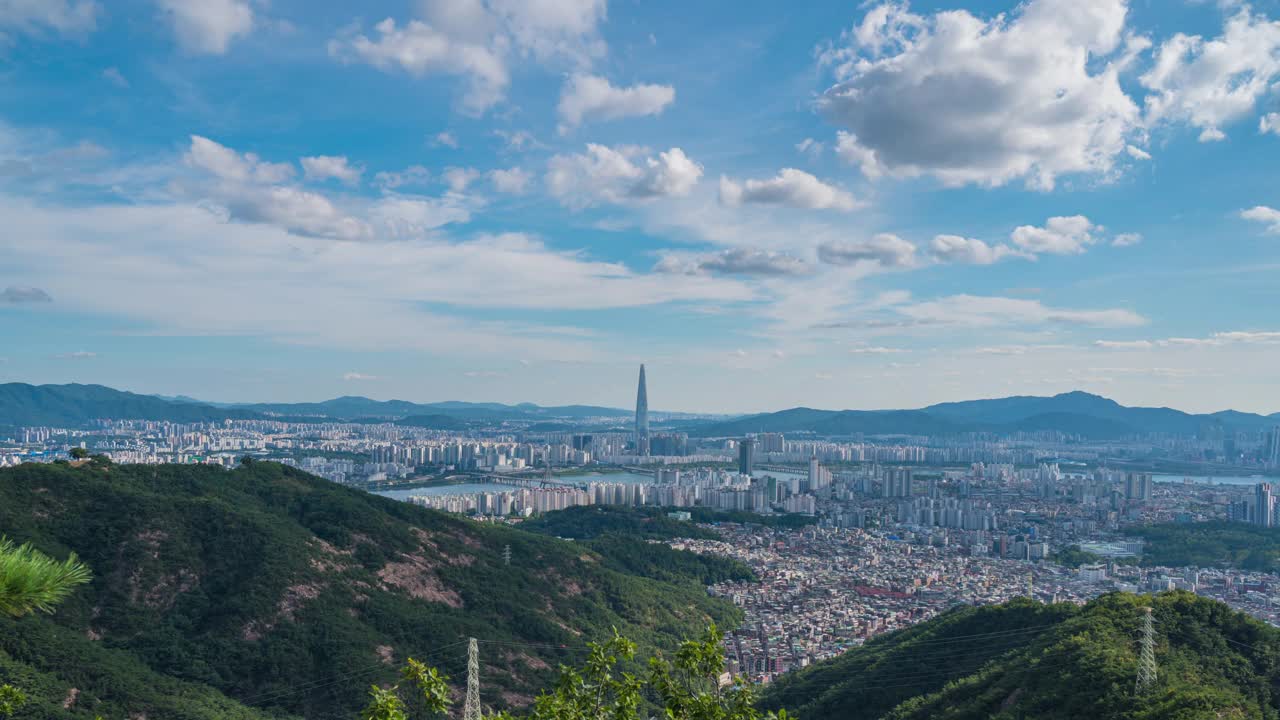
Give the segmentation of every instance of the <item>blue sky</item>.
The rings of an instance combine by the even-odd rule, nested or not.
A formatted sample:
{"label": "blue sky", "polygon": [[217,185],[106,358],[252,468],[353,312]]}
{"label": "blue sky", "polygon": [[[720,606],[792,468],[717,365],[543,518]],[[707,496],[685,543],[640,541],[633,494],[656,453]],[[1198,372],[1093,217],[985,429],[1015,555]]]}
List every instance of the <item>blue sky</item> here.
{"label": "blue sky", "polygon": [[11,0],[0,5],[0,382],[100,382],[129,390],[228,400],[311,400],[343,394],[405,398],[630,404],[636,365],[648,363],[651,405],[661,409],[739,412],[789,407],[910,407],[948,400],[1086,389],[1124,402],[1202,410],[1280,411],[1280,284],[1280,8],[1273,2],[1062,0],[884,3],[681,3],[592,0],[415,0],[359,4],[278,0]]}

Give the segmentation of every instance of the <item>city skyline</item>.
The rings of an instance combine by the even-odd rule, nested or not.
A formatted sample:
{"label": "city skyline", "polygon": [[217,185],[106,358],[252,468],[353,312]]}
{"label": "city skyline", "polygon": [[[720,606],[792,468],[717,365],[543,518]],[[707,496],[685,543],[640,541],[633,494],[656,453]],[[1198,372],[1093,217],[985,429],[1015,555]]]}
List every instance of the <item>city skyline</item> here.
{"label": "city skyline", "polygon": [[967,0],[807,4],[782,18],[771,4],[627,5],[600,0],[374,1],[356,14],[340,3],[57,0],[0,7],[0,209],[7,223],[0,245],[0,382],[97,383],[149,394],[186,395],[226,402],[297,401],[342,396],[631,406],[629,377],[641,360],[661,377],[666,411],[746,413],[795,407],[886,409],[977,398],[1087,391],[1130,405],[1271,413],[1280,385],[1280,327],[1275,318],[1280,216],[1274,165],[1280,149],[1280,21],[1274,4],[1088,0]]}

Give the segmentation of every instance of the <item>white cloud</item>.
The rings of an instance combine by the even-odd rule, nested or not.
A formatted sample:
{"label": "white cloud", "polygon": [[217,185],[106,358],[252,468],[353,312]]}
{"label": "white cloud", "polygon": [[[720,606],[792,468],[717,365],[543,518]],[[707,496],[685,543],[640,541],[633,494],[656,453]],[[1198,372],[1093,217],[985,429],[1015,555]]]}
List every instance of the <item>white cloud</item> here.
{"label": "white cloud", "polygon": [[981,240],[952,235],[942,234],[934,237],[930,246],[930,253],[940,261],[984,265],[989,265],[1009,256],[1030,257],[1026,254],[1005,245],[992,246]]}
{"label": "white cloud", "polygon": [[844,266],[864,262],[874,262],[885,268],[908,267],[915,264],[916,245],[893,234],[880,233],[867,240],[857,241],[832,241],[821,244],[818,248],[818,256],[824,262],[835,265]]}
{"label": "white cloud", "polygon": [[[594,359],[602,355],[598,340],[560,328],[551,333],[537,318],[510,322],[454,315],[448,308],[477,307],[500,309],[598,309],[653,306],[665,303],[728,303],[755,300],[755,292],[733,278],[636,273],[620,263],[593,261],[580,253],[555,251],[527,234],[480,235],[459,241],[435,234],[411,243],[384,235],[379,222],[371,223],[376,232],[365,242],[344,242],[293,233],[273,224],[228,223],[225,216],[198,202],[50,206],[0,195],[0,214],[11,232],[0,233],[0,252],[7,272],[49,292],[66,312],[85,312],[126,321],[143,333],[254,336],[286,343],[368,350],[408,349],[463,357],[499,355],[537,360]],[[475,288],[491,286],[496,276],[502,279],[503,293],[477,293]],[[324,292],[316,292],[316,278],[324,278]]]}
{"label": "white cloud", "polygon": [[1140,110],[1121,88],[1117,63],[1107,61],[1121,46],[1127,9],[1125,0],[1031,0],[1013,13],[984,20],[962,9],[925,16],[909,12],[904,4],[885,3],[868,10],[861,24],[843,35],[840,46],[828,48],[820,58],[832,68],[838,82],[824,93],[817,105],[823,115],[843,129],[837,136],[837,154],[872,178],[887,174],[902,177],[930,175],[949,185],[976,184],[995,187],[1021,178],[1034,188],[1051,189],[1059,176],[1076,173],[1106,176],[1140,124]]}
{"label": "white cloud", "polygon": [[1265,232],[1272,234],[1280,234],[1280,210],[1275,209],[1267,206],[1255,206],[1240,213],[1241,218],[1252,221],[1261,223],[1267,226]]}
{"label": "white cloud", "polygon": [[377,185],[386,189],[393,189],[405,186],[423,186],[431,179],[431,173],[427,168],[421,165],[414,165],[406,168],[402,171],[395,172],[391,171],[383,171],[376,174],[374,180]]}
{"label": "white cloud", "polygon": [[849,192],[825,183],[807,172],[792,168],[783,168],[776,177],[765,180],[748,179],[742,184],[723,176],[720,180],[719,198],[722,205],[735,206],[745,203],[767,204],[809,209],[832,209],[849,211],[858,207],[855,199]]}
{"label": "white cloud", "polygon": [[431,231],[449,224],[463,224],[470,220],[471,212],[459,196],[451,194],[441,198],[399,195],[390,195],[379,200],[370,209],[370,219],[382,233],[389,237],[402,238],[421,238]]}
{"label": "white cloud", "polygon": [[1150,92],[1145,98],[1147,122],[1180,121],[1201,129],[1200,141],[1207,142],[1225,139],[1223,127],[1252,113],[1258,102],[1280,75],[1280,23],[1252,13],[1246,5],[1225,22],[1222,35],[1211,40],[1179,33],[1164,41],[1157,50],[1155,63],[1139,80]]}
{"label": "white cloud", "polygon": [[604,0],[421,0],[418,4],[424,20],[412,19],[399,26],[391,17],[375,25],[378,36],[372,39],[356,31],[339,34],[329,42],[329,55],[343,60],[364,62],[385,71],[398,68],[415,75],[444,74],[465,78],[468,87],[462,99],[462,109],[469,114],[481,114],[505,97],[512,62],[526,57],[542,63],[558,59],[583,68],[606,51],[597,29],[607,14]]}
{"label": "white cloud", "polygon": [[103,70],[102,75],[104,79],[121,88],[126,89],[130,87],[130,83],[117,67],[109,67]]}
{"label": "white cloud", "polygon": [[849,354],[862,355],[875,355],[900,354],[910,352],[904,349],[876,346],[865,346],[863,347],[855,347],[848,350]]}
{"label": "white cloud", "polygon": [[1146,340],[1124,341],[1113,341],[1099,340],[1094,343],[1097,348],[1112,350],[1145,350],[1153,348],[1155,345],[1151,342]]}
{"label": "white cloud", "polygon": [[23,33],[36,34],[48,31],[68,35],[77,35],[95,31],[101,8],[98,3],[91,0],[4,0],[0,5],[0,46],[6,39],[6,29]]}
{"label": "white cloud", "polygon": [[610,147],[588,143],[586,153],[554,156],[549,160],[546,181],[549,191],[567,206],[579,209],[603,201],[615,203],[687,194],[702,175],[702,167],[687,157],[681,149],[674,147],[653,157],[645,149],[629,146]]}
{"label": "white cloud", "polygon": [[669,85],[638,84],[627,87],[615,87],[605,78],[584,73],[574,73],[566,82],[561,92],[558,108],[562,133],[591,119],[607,120],[660,114],[675,98],[675,89]]}
{"label": "white cloud", "polygon": [[238,182],[253,182],[270,183],[283,182],[294,175],[293,168],[288,164],[264,162],[257,155],[250,153],[242,154],[216,142],[200,136],[192,135],[190,147],[184,158],[189,165],[208,171],[223,180]]}
{"label": "white cloud", "polygon": [[531,174],[520,168],[516,167],[508,169],[496,169],[489,172],[488,176],[495,190],[503,193],[519,195],[525,193],[532,178]]}
{"label": "white cloud", "polygon": [[1096,348],[1117,350],[1143,350],[1157,348],[1202,348],[1221,347],[1231,345],[1280,345],[1280,332],[1272,331],[1226,331],[1213,333],[1206,337],[1195,338],[1189,337],[1175,337],[1157,340],[1109,341],[1099,340],[1094,343]]}
{"label": "white cloud", "polygon": [[301,158],[301,164],[307,179],[319,181],[330,179],[335,179],[347,184],[353,185],[358,184],[364,169],[351,164],[345,156],[312,156]]}
{"label": "white cloud", "polygon": [[55,359],[68,359],[77,360],[92,359],[98,356],[97,352],[86,351],[80,350],[82,351],[76,351],[57,354],[51,357]]}
{"label": "white cloud", "polygon": [[297,234],[343,240],[366,240],[372,236],[372,230],[367,223],[338,209],[323,195],[291,187],[289,186],[228,188],[219,199],[233,219],[249,222],[275,225]]}
{"label": "white cloud", "polygon": [[935,300],[899,306],[894,309],[917,323],[949,325],[968,327],[990,327],[1004,325],[1029,325],[1060,324],[1099,327],[1130,327],[1143,325],[1147,322],[1141,315],[1126,309],[1084,310],[1053,308],[1035,300],[990,296],[956,295]]}
{"label": "white cloud", "polygon": [[186,51],[193,54],[224,54],[234,39],[248,34],[253,30],[255,22],[254,12],[249,3],[242,0],[157,0],[160,7],[168,17],[180,46]]}
{"label": "white cloud", "polygon": [[1143,236],[1138,233],[1123,233],[1115,236],[1110,244],[1116,247],[1127,247],[1139,244],[1143,241]]}
{"label": "white cloud", "polygon": [[331,40],[328,47],[331,56],[347,61],[361,61],[385,71],[398,68],[416,76],[442,74],[462,76],[467,80],[468,87],[462,101],[463,109],[472,114],[480,114],[503,98],[509,79],[506,63],[494,50],[484,45],[458,41],[421,21],[412,20],[401,27],[390,17],[376,24],[377,38],[371,38],[360,33]]}
{"label": "white cloud", "polygon": [[1259,122],[1259,132],[1264,134],[1270,132],[1280,136],[1280,113],[1268,113],[1261,118]]}
{"label": "white cloud", "polygon": [[1126,148],[1127,153],[1134,159],[1144,161],[1149,160],[1153,157],[1148,152],[1134,145],[1130,144]]}
{"label": "white cloud", "polygon": [[681,274],[701,274],[712,273],[736,275],[782,276],[808,274],[811,270],[810,266],[801,259],[785,253],[755,249],[735,248],[712,253],[695,255],[671,253],[664,256],[654,268],[657,272]]}
{"label": "white cloud", "polygon": [[294,174],[291,166],[263,161],[252,153],[241,153],[206,138],[193,135],[185,160],[188,165],[207,172],[219,181],[200,193],[219,204],[231,219],[247,222],[272,224],[298,234],[345,240],[364,240],[371,236],[372,230],[367,223],[342,211],[323,195],[280,184],[289,180]]}
{"label": "white cloud", "polygon": [[448,147],[454,149],[459,148],[460,144],[456,137],[452,132],[447,131],[443,131],[436,134],[432,141],[434,145]]}
{"label": "white cloud", "polygon": [[801,153],[814,157],[820,156],[825,148],[825,144],[812,138],[806,138],[795,145],[796,150]]}
{"label": "white cloud", "polygon": [[345,381],[370,381],[380,379],[376,376],[357,372],[347,372],[341,377]]}
{"label": "white cloud", "polygon": [[452,192],[459,193],[465,191],[469,185],[480,177],[480,172],[473,168],[449,167],[443,172],[442,176],[446,184]]}
{"label": "white cloud", "polygon": [[1092,232],[1102,229],[1083,215],[1061,217],[1050,217],[1044,228],[1026,225],[1015,228],[1011,237],[1015,245],[1028,252],[1066,255],[1083,253],[1088,246],[1097,241]]}

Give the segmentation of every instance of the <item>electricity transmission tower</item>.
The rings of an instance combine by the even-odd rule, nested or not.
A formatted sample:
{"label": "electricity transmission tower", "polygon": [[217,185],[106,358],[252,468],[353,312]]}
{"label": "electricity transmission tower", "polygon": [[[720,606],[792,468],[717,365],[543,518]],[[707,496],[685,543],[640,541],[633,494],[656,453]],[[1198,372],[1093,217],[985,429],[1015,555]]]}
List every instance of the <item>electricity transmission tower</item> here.
{"label": "electricity transmission tower", "polygon": [[470,638],[468,651],[467,684],[463,715],[463,720],[482,720],[482,714],[479,697],[479,679],[478,644],[476,638]]}
{"label": "electricity transmission tower", "polygon": [[508,567],[511,563],[511,547],[509,544],[504,546],[503,555],[504,564]]}
{"label": "electricity transmission tower", "polygon": [[1140,644],[1140,654],[1136,681],[1135,694],[1140,697],[1154,687],[1157,679],[1157,668],[1154,651],[1155,641],[1155,634],[1151,607],[1146,607],[1142,622]]}

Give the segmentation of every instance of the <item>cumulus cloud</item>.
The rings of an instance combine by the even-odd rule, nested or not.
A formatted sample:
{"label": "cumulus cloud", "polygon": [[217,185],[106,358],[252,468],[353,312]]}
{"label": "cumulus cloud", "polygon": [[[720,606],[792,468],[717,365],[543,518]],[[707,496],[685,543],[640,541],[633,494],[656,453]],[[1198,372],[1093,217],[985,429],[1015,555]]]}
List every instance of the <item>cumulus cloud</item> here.
{"label": "cumulus cloud", "polygon": [[345,381],[367,381],[378,380],[377,376],[356,372],[347,372],[341,377]]}
{"label": "cumulus cloud", "polygon": [[265,162],[253,153],[241,153],[202,136],[192,135],[190,147],[185,155],[186,162],[190,165],[207,171],[223,180],[238,182],[250,182],[273,183],[282,182],[293,176],[294,170],[289,164]]}
{"label": "cumulus cloud", "polygon": [[981,240],[954,235],[941,234],[934,237],[930,245],[930,253],[939,261],[983,265],[993,264],[1006,257],[1014,256],[1028,257],[1028,255],[1005,245],[992,246]]}
{"label": "cumulus cloud", "polygon": [[393,189],[405,186],[423,186],[431,179],[431,173],[427,168],[421,165],[414,165],[406,168],[402,171],[386,171],[378,172],[375,176],[374,181],[378,186],[388,189]]}
{"label": "cumulus cloud", "polygon": [[862,262],[874,262],[885,268],[909,267],[915,264],[916,245],[893,234],[880,233],[867,240],[855,241],[832,241],[821,244],[818,248],[818,256],[824,262],[835,265],[847,266]]}
{"label": "cumulus cloud", "polygon": [[414,75],[441,74],[461,76],[466,79],[467,89],[462,100],[463,109],[473,114],[480,114],[502,99],[509,81],[508,69],[496,50],[484,45],[460,41],[421,21],[413,20],[399,27],[394,19],[388,18],[375,25],[377,35],[373,38],[359,33],[331,40],[328,46],[329,54],[345,62],[364,62],[384,71],[399,69]]}
{"label": "cumulus cloud", "polygon": [[443,172],[442,177],[445,183],[453,193],[460,193],[466,190],[469,185],[480,177],[480,172],[474,168],[450,167]]}
{"label": "cumulus cloud", "polygon": [[370,208],[369,215],[371,221],[385,236],[400,238],[419,238],[444,225],[467,223],[471,218],[470,210],[457,195],[447,195],[443,198],[399,195],[390,195],[379,200]]}
{"label": "cumulus cloud", "polygon": [[1272,234],[1280,234],[1280,210],[1265,206],[1260,205],[1243,211],[1240,214],[1241,218],[1266,225],[1265,232]]}
{"label": "cumulus cloud", "polygon": [[91,32],[96,29],[97,17],[101,11],[100,5],[92,0],[8,0],[0,3],[0,45],[5,42],[8,30],[29,34],[51,32],[67,35],[77,35]]}
{"label": "cumulus cloud", "polygon": [[63,359],[80,360],[96,358],[99,355],[95,352],[85,351],[81,350],[57,354],[52,356],[55,359]]}
{"label": "cumulus cloud", "polygon": [[575,73],[566,82],[561,92],[558,108],[562,133],[589,120],[607,120],[660,114],[675,98],[675,89],[670,85],[638,84],[627,87],[615,87],[606,78],[584,73]]}
{"label": "cumulus cloud", "polygon": [[496,169],[489,172],[488,176],[495,190],[502,193],[519,195],[525,193],[532,178],[531,174],[519,167],[506,169]]}
{"label": "cumulus cloud", "polygon": [[205,171],[219,181],[205,190],[207,197],[221,205],[231,219],[247,222],[273,224],[298,234],[345,240],[361,240],[370,238],[372,230],[367,223],[342,211],[323,195],[280,184],[294,176],[290,165],[266,162],[252,153],[242,153],[203,137],[193,135],[184,161],[190,166]]}
{"label": "cumulus cloud", "polygon": [[367,223],[342,211],[322,195],[292,187],[272,186],[227,189],[220,200],[232,218],[243,221],[272,224],[298,234],[342,240],[366,240],[372,236],[372,230]]}
{"label": "cumulus cloud", "polygon": [[1127,153],[1134,159],[1144,161],[1149,160],[1153,157],[1148,152],[1134,145],[1128,145],[1126,148]]}
{"label": "cumulus cloud", "polygon": [[1264,134],[1269,132],[1280,136],[1280,113],[1268,113],[1261,118],[1259,122],[1259,132]]}
{"label": "cumulus cloud", "polygon": [[822,52],[822,62],[832,68],[837,81],[818,101],[819,112],[842,129],[837,138],[837,154],[869,177],[930,175],[949,185],[999,186],[1020,179],[1035,188],[1051,189],[1059,176],[1069,174],[1107,175],[1141,123],[1139,107],[1121,89],[1119,59],[1127,8],[1125,0],[1031,0],[1012,13],[985,20],[962,9],[918,16],[901,3],[885,3],[869,9],[860,24],[844,34],[839,44]]}
{"label": "cumulus cloud", "polygon": [[1253,13],[1247,5],[1227,20],[1221,36],[1209,40],[1197,35],[1176,34],[1163,42],[1156,53],[1155,63],[1138,81],[1151,92],[1144,99],[1148,122],[1181,121],[1201,130],[1200,139],[1203,143],[1225,139],[1223,127],[1252,113],[1260,99],[1280,76],[1280,23]]}
{"label": "cumulus cloud", "polygon": [[1111,244],[1116,247],[1127,247],[1139,244],[1143,241],[1143,236],[1138,233],[1123,233],[1115,236],[1112,240]]}
{"label": "cumulus cloud", "polygon": [[1093,232],[1101,229],[1084,216],[1078,216],[1050,217],[1044,227],[1026,225],[1015,228],[1011,237],[1014,244],[1023,250],[1033,253],[1045,253],[1062,255],[1083,253],[1088,246],[1096,242]]}
{"label": "cumulus cloud", "polygon": [[454,149],[459,148],[460,144],[456,137],[452,132],[447,131],[443,131],[436,134],[432,140],[432,145],[447,147]]}
{"label": "cumulus cloud", "polygon": [[719,199],[723,205],[736,206],[744,203],[777,205],[809,209],[832,209],[849,211],[858,207],[855,199],[849,192],[825,183],[809,173],[793,168],[784,168],[774,178],[763,180],[748,179],[742,184],[724,176],[720,178]]}
{"label": "cumulus cloud", "polygon": [[330,179],[335,179],[347,184],[353,185],[359,183],[363,168],[351,164],[345,156],[312,156],[310,157],[302,157],[300,161],[307,179],[319,181]]}
{"label": "cumulus cloud", "polygon": [[225,54],[234,38],[250,34],[255,24],[254,12],[249,3],[242,0],[158,0],[159,5],[171,24],[179,45],[186,51],[193,54]]}
{"label": "cumulus cloud", "polygon": [[616,203],[660,197],[685,195],[695,186],[703,171],[701,166],[686,156],[680,148],[674,147],[655,156],[648,154],[647,150],[631,146],[608,147],[596,144],[588,144],[586,153],[554,156],[549,160],[546,181],[549,191],[568,207],[581,208],[603,201]]}
{"label": "cumulus cloud", "polygon": [[806,138],[795,145],[796,150],[801,153],[814,157],[820,156],[825,148],[825,144],[812,138]]}
{"label": "cumulus cloud", "polygon": [[801,259],[784,253],[749,248],[735,248],[713,253],[696,255],[668,254],[654,267],[657,272],[684,274],[701,274],[712,273],[738,275],[782,276],[807,274],[810,270],[809,265]]}
{"label": "cumulus cloud", "polygon": [[345,62],[363,62],[385,71],[399,69],[414,75],[441,74],[462,77],[468,86],[461,101],[463,111],[479,115],[504,98],[510,79],[510,64],[517,59],[531,58],[539,63],[559,59],[581,68],[603,54],[606,49],[597,29],[606,16],[606,0],[422,0],[418,3],[423,19],[412,19],[400,25],[390,17],[375,25],[376,36],[370,38],[357,30],[341,33],[329,42],[329,55]]}
{"label": "cumulus cloud", "polygon": [[52,297],[45,291],[39,288],[23,286],[8,286],[0,294],[0,303],[7,304],[46,303],[52,302]]}

